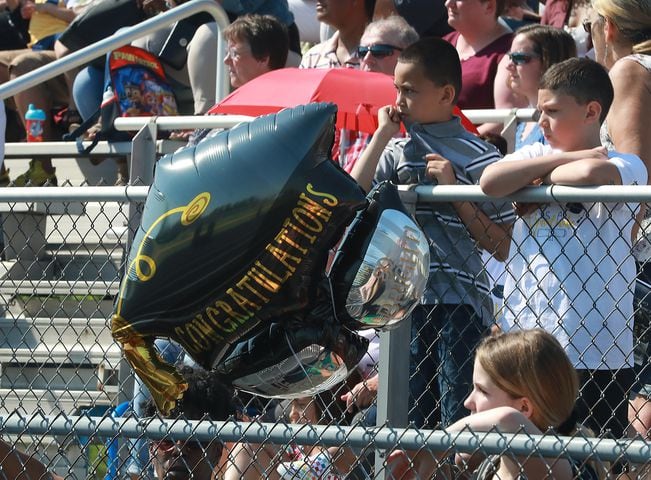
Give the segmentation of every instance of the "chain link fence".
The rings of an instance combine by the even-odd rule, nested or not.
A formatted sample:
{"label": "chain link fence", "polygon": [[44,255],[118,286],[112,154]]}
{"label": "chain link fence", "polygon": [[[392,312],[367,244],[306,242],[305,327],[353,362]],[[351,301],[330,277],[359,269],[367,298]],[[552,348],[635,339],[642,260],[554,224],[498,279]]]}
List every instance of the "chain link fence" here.
{"label": "chain link fence", "polygon": [[[524,306],[545,278],[518,278],[500,283],[501,264],[469,280],[490,304],[495,320],[486,321],[464,306],[442,304],[418,307],[410,322],[378,336],[367,331],[372,346],[356,372],[344,384],[316,397],[295,401],[267,400],[238,391],[232,404],[215,405],[216,413],[207,419],[189,412],[177,419],[161,419],[145,406],[146,394],[122,358],[120,349],[111,337],[108,323],[126,255],[146,195],[147,187],[82,187],[4,189],[0,193],[3,239],[0,293],[2,300],[0,363],[0,426],[7,451],[0,450],[1,478],[49,478],[28,472],[29,462],[19,460],[21,476],[10,473],[15,452],[23,452],[44,464],[49,471],[69,479],[113,479],[156,478],[156,469],[167,469],[182,479],[191,471],[194,478],[279,478],[279,469],[292,478],[284,462],[309,456],[329,459],[343,478],[415,478],[419,460],[427,458],[440,478],[457,478],[459,472],[451,458],[473,471],[479,455],[499,455],[516,469],[539,462],[548,478],[554,478],[555,467],[572,463],[578,473],[587,461],[602,478],[618,464],[630,478],[649,478],[651,446],[647,438],[622,439],[612,431],[631,431],[628,400],[649,396],[649,287],[642,276],[648,258],[645,243],[636,244],[641,274],[633,313],[623,295],[610,287],[616,277],[633,286],[635,273],[629,274],[633,258],[615,247],[627,230],[618,230],[606,239],[604,226],[595,224],[595,245],[571,244],[572,251],[557,250],[559,267],[551,273],[567,276],[587,271],[573,257],[597,266],[612,265],[610,276],[579,276],[577,284],[591,296],[565,308],[586,317],[593,314],[603,317],[596,330],[599,341],[584,337],[595,326],[580,323],[567,337],[567,349],[577,346],[573,361],[591,379],[600,366],[588,362],[592,349],[601,360],[613,353],[632,363],[634,348],[636,367],[630,377],[619,375],[628,369],[619,368],[603,380],[602,390],[582,396],[602,399],[602,405],[587,405],[589,413],[623,411],[626,425],[591,425],[598,435],[594,437],[582,431],[571,436],[528,434],[519,429],[479,431],[443,431],[440,427],[468,413],[461,407],[472,387],[473,347],[491,328],[509,321],[509,309],[518,304],[508,296],[524,293]],[[538,247],[543,248],[551,230],[598,207],[606,224],[613,214],[632,218],[638,201],[651,201],[651,189],[603,187],[596,189],[537,189],[515,196],[515,200],[565,205],[568,216],[532,226]],[[486,199],[475,187],[418,187],[419,208],[435,209],[436,202]],[[173,344],[161,340],[157,346],[170,359],[192,364]],[[615,329],[605,321],[618,314],[625,318],[624,328]],[[601,302],[604,298],[617,308],[604,311]],[[511,252],[525,248],[523,243],[513,243]],[[598,198],[621,203],[593,204]],[[559,309],[553,299],[538,300]],[[407,202],[414,200],[414,191],[405,192]],[[603,287],[586,289],[592,280]],[[520,311],[510,315],[517,321]]]}

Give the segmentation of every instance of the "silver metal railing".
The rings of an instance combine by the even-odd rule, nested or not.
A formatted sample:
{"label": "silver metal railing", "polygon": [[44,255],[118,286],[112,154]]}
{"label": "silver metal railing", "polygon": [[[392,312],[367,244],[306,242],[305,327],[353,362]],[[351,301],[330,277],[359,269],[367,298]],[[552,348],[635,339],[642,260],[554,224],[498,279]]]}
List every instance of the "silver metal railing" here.
{"label": "silver metal railing", "polygon": [[[527,202],[570,202],[574,201],[601,202],[628,202],[635,203],[651,201],[651,186],[617,186],[575,187],[554,185],[554,186],[527,187],[500,200]],[[0,189],[0,202],[97,201],[145,201],[149,187],[145,186],[107,187],[89,187],[16,187]],[[443,185],[439,186],[418,186],[414,188],[399,186],[401,192],[415,192],[419,202],[447,202],[460,200],[471,201],[485,201],[490,198],[483,193],[479,186]]]}
{"label": "silver metal railing", "polygon": [[232,421],[224,422],[147,419],[129,419],[108,417],[96,418],[85,416],[60,416],[55,418],[45,417],[41,415],[25,416],[12,415],[4,418],[0,417],[0,429],[8,434],[93,435],[112,437],[184,440],[189,439],[208,441],[218,438],[225,442],[269,443],[283,445],[293,443],[309,445],[366,447],[370,445],[382,449],[400,448],[410,450],[426,449],[433,452],[442,452],[454,447],[456,451],[471,453],[479,449],[488,454],[502,454],[506,449],[514,455],[530,455],[534,452],[542,456],[554,457],[569,455],[577,460],[597,456],[603,461],[627,460],[638,463],[647,463],[651,454],[651,443],[640,440],[612,440],[579,436],[571,437],[503,433],[455,432],[393,428],[371,428],[301,424],[282,424]]}

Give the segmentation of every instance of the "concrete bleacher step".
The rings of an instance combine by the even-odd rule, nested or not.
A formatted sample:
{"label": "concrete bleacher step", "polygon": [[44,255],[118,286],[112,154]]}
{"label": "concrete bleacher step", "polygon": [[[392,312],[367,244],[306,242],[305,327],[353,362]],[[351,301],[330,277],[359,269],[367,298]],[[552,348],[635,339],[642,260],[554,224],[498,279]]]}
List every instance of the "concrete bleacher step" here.
{"label": "concrete bleacher step", "polygon": [[99,405],[108,405],[116,403],[113,395],[103,391],[83,390],[85,391],[38,389],[12,389],[0,388],[0,413],[8,413],[16,411],[30,413],[39,410],[49,415],[55,415],[59,413],[74,414],[82,408]]}
{"label": "concrete bleacher step", "polygon": [[86,390],[93,391],[98,390],[98,380],[97,369],[93,366],[83,366],[68,364],[53,366],[54,365],[32,364],[6,363],[2,365],[2,377],[0,381],[0,388],[9,389],[22,389],[27,390],[38,389],[82,391]]}
{"label": "concrete bleacher step", "polygon": [[87,202],[83,214],[71,215],[49,215],[46,224],[45,237],[48,243],[94,245],[92,244],[119,245],[127,239],[122,236],[126,225],[128,213],[128,205],[115,202],[100,203],[96,202]]}
{"label": "concrete bleacher step", "polygon": [[57,344],[51,345],[42,343],[30,348],[0,347],[0,363],[41,364],[50,364],[59,365],[63,364],[86,365],[103,365],[109,369],[117,368],[121,355],[120,347],[112,340],[110,344],[98,345],[69,345]]}
{"label": "concrete bleacher step", "polygon": [[0,284],[0,294],[7,296],[14,294],[39,296],[56,295],[75,295],[114,296],[118,293],[119,283],[118,279],[108,280],[103,280],[99,279],[91,280],[60,280],[38,279],[22,279],[5,281]]}
{"label": "concrete bleacher step", "polygon": [[86,350],[90,347],[105,351],[110,354],[115,353],[110,351],[113,341],[110,331],[109,318],[21,318],[1,317],[0,322],[0,348],[8,348],[16,351],[36,348],[43,344],[54,350],[57,346],[67,347],[71,349]]}
{"label": "concrete bleacher step", "polygon": [[29,285],[27,281],[23,281],[18,284],[9,284],[3,281],[0,290],[0,309],[4,309],[8,317],[15,318],[26,317],[30,318],[45,317],[50,320],[80,317],[91,319],[105,320],[111,316],[118,284],[113,282],[40,282]]}

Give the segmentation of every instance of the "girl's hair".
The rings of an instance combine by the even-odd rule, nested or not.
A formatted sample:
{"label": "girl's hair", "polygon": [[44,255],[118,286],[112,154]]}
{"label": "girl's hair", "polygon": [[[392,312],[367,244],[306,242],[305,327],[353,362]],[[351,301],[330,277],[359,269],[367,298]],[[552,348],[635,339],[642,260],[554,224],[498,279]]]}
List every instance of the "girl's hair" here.
{"label": "girl's hair", "polygon": [[544,432],[550,427],[555,429],[566,423],[571,416],[578,392],[578,377],[569,359],[558,341],[550,334],[542,330],[525,330],[492,336],[483,340],[477,349],[476,359],[498,388],[515,398],[526,397],[532,402],[533,409],[532,422]]}
{"label": "girl's hair", "polygon": [[651,0],[593,0],[593,7],[598,14],[611,20],[617,27],[622,36],[633,44],[632,53],[651,54]]}
{"label": "girl's hair", "polygon": [[534,52],[541,56],[542,74],[551,66],[567,59],[577,56],[576,44],[572,36],[564,30],[547,25],[532,24],[523,26],[516,31],[514,35],[523,35],[534,44]]}

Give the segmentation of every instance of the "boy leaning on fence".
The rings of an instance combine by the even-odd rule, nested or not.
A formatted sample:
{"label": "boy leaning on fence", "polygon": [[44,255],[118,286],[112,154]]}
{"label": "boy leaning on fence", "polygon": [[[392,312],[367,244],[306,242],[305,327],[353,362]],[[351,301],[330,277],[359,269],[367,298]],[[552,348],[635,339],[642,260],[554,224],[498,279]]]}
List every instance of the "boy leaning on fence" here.
{"label": "boy leaning on fence", "polygon": [[[602,434],[609,428],[616,438],[621,437],[627,422],[627,393],[633,381],[633,329],[633,289],[636,272],[631,250],[631,229],[639,206],[637,202],[612,204],[579,202],[522,206],[521,215],[514,225],[509,257],[506,263],[505,306],[502,326],[505,330],[541,327],[555,335],[578,371],[583,385],[577,406],[578,420]],[[600,146],[599,130],[613,99],[613,89],[606,70],[592,60],[574,58],[552,66],[542,77],[538,99],[539,122],[549,145],[535,144],[525,147],[486,169],[480,182],[483,192],[493,196],[506,196],[531,183],[578,186],[597,185],[645,185],[647,180],[647,169],[637,156],[609,151]]]}
{"label": "boy leaning on fence", "polygon": [[[416,426],[433,428],[437,425],[434,417],[440,392],[441,420],[444,426],[467,414],[462,403],[472,384],[472,355],[488,323],[492,322],[492,304],[488,295],[489,287],[477,245],[505,259],[508,251],[508,228],[498,223],[513,214],[511,208],[488,203],[477,205],[467,202],[423,204],[417,208],[416,218],[429,239],[431,260],[428,284],[421,306],[417,307],[412,316],[412,337],[410,367],[410,419]],[[382,108],[379,113],[379,127],[350,174],[368,191],[373,183],[389,180],[397,184],[475,184],[484,167],[501,157],[494,147],[466,131],[452,112],[461,86],[461,68],[457,51],[448,43],[440,39],[428,38],[414,43],[401,52],[395,69],[396,105]],[[411,138],[393,139],[402,121],[407,127]]]}

